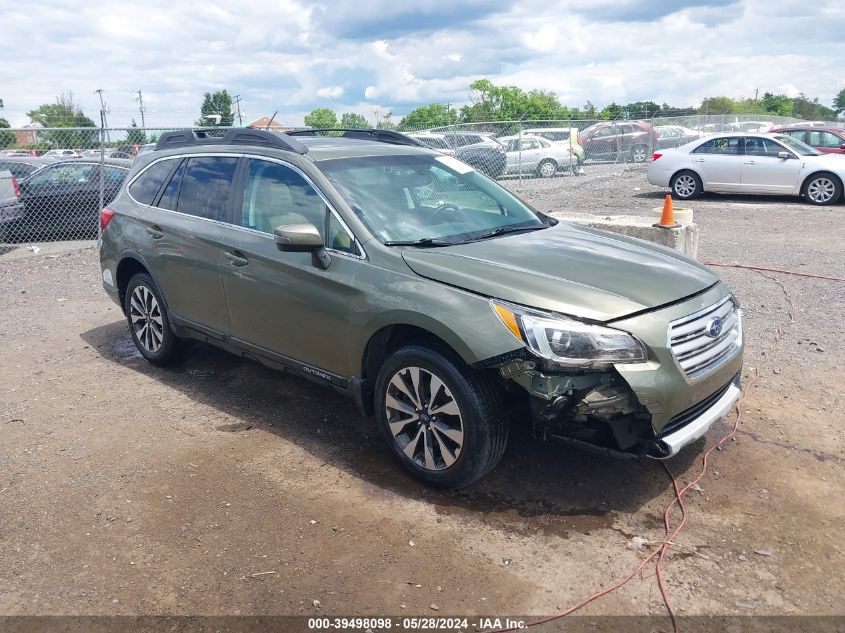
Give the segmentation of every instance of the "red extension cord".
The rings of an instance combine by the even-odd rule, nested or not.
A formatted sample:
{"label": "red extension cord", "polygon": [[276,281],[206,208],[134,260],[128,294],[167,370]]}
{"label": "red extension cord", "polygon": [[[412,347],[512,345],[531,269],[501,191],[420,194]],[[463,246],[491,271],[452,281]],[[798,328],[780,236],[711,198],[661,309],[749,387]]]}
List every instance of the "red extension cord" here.
{"label": "red extension cord", "polygon": [[[759,378],[759,366],[766,362],[770,354],[780,342],[789,326],[794,322],[794,305],[784,285],[776,278],[766,275],[762,271],[782,273],[838,281],[845,281],[845,279],[733,264],[720,264],[708,262],[705,265],[741,268],[754,271],[779,285],[789,306],[788,320],[777,328],[776,335],[770,346],[763,352],[761,361],[754,370],[753,376],[747,381],[735,406],[736,415],[732,429],[704,453],[698,475],[681,489],[678,481],[665,462],[660,462],[671,481],[675,496],[663,512],[664,539],[656,550],[643,559],[633,572],[622,580],[597,592],[565,610],[537,620],[525,623],[522,627],[515,627],[498,629],[490,633],[503,633],[542,624],[568,616],[590,603],[621,588],[643,570],[649,562],[653,561],[659,590],[668,614],[672,622],[674,633],[679,633],[679,624],[670,603],[663,578],[662,564],[666,551],[674,542],[686,523],[686,511],[683,500],[686,493],[706,475],[709,456],[736,435],[742,416],[741,406],[747,394]],[[680,522],[673,530],[671,526],[670,517],[676,504],[681,514]]]}

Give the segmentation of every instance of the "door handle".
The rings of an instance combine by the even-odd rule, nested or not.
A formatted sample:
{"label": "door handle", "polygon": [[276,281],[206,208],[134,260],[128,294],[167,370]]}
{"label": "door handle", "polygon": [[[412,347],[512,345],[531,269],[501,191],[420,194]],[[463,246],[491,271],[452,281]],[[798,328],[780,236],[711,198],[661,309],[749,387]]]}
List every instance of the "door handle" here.
{"label": "door handle", "polygon": [[155,239],[161,239],[164,235],[163,231],[157,226],[152,226],[145,229],[147,233]]}
{"label": "door handle", "polygon": [[756,161],[751,160],[753,161],[744,162],[745,165],[755,165],[756,163]]}
{"label": "door handle", "polygon": [[242,267],[248,265],[249,262],[247,258],[240,254],[239,251],[230,252],[226,251],[224,255],[231,265],[237,267]]}

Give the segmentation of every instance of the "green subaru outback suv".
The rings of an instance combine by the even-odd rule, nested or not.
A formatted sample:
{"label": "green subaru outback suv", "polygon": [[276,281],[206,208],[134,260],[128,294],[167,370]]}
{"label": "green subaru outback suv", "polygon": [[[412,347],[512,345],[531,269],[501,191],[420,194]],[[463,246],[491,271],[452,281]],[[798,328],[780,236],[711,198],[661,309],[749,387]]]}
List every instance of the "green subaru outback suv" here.
{"label": "green subaru outback suv", "polygon": [[742,357],[741,312],[729,289],[711,271],[677,252],[639,240],[559,222],[539,212],[469,166],[398,133],[375,130],[279,133],[239,128],[216,138],[197,131],[168,132],[159,137],[155,150],[138,157],[119,195],[101,214],[100,257],[104,287],[125,312],[131,335],[141,354],[156,365],[173,361],[184,339],[198,339],[277,368],[289,369],[351,396],[364,414],[374,415],[390,449],[401,464],[424,483],[443,487],[464,487],[492,470],[503,456],[510,424],[528,424],[537,438],[558,440],[615,455],[668,458],[699,437],[737,401]]}

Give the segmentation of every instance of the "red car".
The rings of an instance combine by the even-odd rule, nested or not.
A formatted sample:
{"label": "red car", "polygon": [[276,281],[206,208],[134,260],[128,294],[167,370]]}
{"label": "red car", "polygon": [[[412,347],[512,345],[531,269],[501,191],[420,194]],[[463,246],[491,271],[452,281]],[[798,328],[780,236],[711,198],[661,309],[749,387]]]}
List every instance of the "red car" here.
{"label": "red car", "polygon": [[770,130],[774,133],[784,133],[808,144],[821,152],[828,153],[832,153],[845,154],[845,129],[829,128],[795,125]]}
{"label": "red car", "polygon": [[646,161],[658,146],[659,135],[651,124],[643,121],[619,121],[599,122],[581,131],[578,136],[578,142],[584,149],[587,159],[616,161],[621,160],[641,163]]}

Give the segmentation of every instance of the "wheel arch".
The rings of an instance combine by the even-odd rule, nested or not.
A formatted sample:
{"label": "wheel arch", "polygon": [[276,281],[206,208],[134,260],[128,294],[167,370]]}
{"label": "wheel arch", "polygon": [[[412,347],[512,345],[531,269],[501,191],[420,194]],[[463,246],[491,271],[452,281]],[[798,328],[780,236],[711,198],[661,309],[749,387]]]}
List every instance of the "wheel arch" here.
{"label": "wheel arch", "polygon": [[673,180],[679,175],[684,172],[688,172],[696,176],[701,184],[701,191],[704,192],[704,182],[701,174],[697,172],[694,168],[688,167],[682,167],[673,172],[669,178],[669,187],[671,190]]}
{"label": "wheel arch", "polygon": [[[367,381],[374,380],[384,362],[393,351],[408,344],[417,344],[429,347],[469,365],[469,352],[465,349],[463,355],[458,348],[463,347],[459,344],[453,344],[432,330],[441,328],[430,328],[408,323],[395,323],[382,327],[371,335],[365,346],[361,357],[360,364],[361,377]],[[453,334],[446,337],[457,340],[457,336]]]}
{"label": "wheel arch", "polygon": [[799,195],[806,195],[806,188],[812,178],[816,176],[823,175],[829,176],[835,181],[839,183],[840,189],[842,192],[840,198],[845,197],[845,183],[842,178],[834,172],[824,169],[820,169],[809,174],[803,179],[799,187]]}
{"label": "wheel arch", "polygon": [[126,290],[130,280],[135,274],[142,273],[148,274],[156,284],[167,309],[166,299],[157,280],[143,257],[139,253],[131,252],[123,254],[116,268],[115,275],[115,282],[118,292],[121,309],[125,311],[124,307]]}

